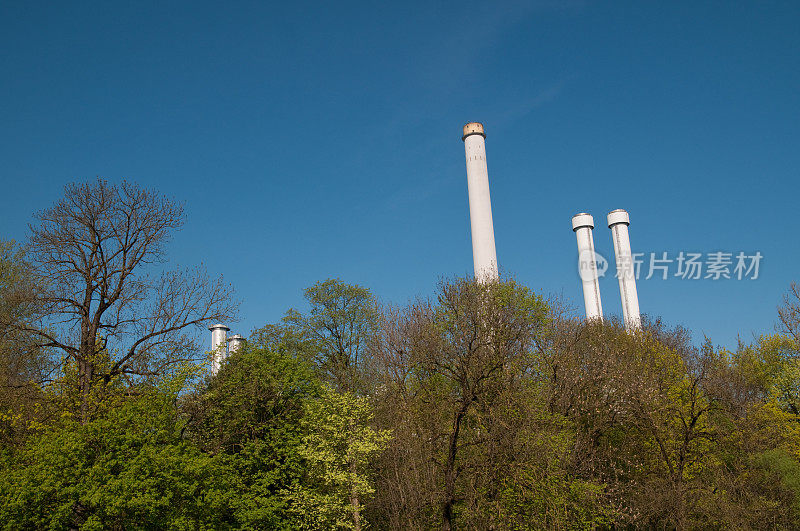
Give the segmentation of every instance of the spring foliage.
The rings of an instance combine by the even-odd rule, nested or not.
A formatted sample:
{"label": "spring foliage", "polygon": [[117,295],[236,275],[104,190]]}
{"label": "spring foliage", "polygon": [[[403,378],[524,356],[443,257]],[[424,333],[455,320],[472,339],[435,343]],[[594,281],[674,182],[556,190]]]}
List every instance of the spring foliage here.
{"label": "spring foliage", "polygon": [[[66,358],[42,371],[51,352],[36,351],[19,328],[4,328],[0,341],[0,527],[7,529],[574,529],[639,528],[680,529],[798,529],[800,511],[800,299],[786,299],[778,332],[728,351],[708,343],[694,347],[685,331],[650,321],[639,331],[629,334],[616,322],[583,322],[558,309],[560,305],[511,280],[482,284],[464,279],[442,281],[435,296],[397,307],[379,305],[368,289],[331,278],[306,290],[308,311],[290,310],[284,319],[253,332],[247,345],[229,357],[214,376],[194,356],[164,366],[145,379],[130,379],[107,369],[119,355],[99,340],[90,357]],[[0,311],[7,321],[26,319],[26,308],[14,294],[25,277],[24,256],[9,244],[0,246]],[[80,383],[87,362],[108,378],[88,389]]]}

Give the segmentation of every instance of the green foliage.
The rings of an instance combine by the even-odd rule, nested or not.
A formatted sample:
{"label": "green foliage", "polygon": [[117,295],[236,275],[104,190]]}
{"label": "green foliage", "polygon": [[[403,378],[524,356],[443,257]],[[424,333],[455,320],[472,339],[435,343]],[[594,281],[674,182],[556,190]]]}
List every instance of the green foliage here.
{"label": "green foliage", "polygon": [[296,328],[295,335],[301,336],[313,351],[313,362],[322,378],[338,389],[363,393],[369,391],[371,371],[369,352],[372,340],[377,332],[378,310],[376,301],[370,290],[358,285],[348,284],[336,279],[328,279],[306,289],[305,296],[311,310],[305,315],[290,309],[283,322]]}
{"label": "green foliage", "polygon": [[20,444],[31,432],[39,416],[38,405],[42,398],[41,380],[48,368],[46,350],[37,347],[28,335],[15,329],[14,325],[25,322],[30,318],[31,308],[26,302],[25,293],[33,289],[29,269],[23,250],[12,241],[0,240],[0,450],[3,446]]}
{"label": "green foliage", "polygon": [[[200,379],[201,366],[176,363],[153,379],[129,381],[121,373],[88,390],[79,391],[76,361],[64,359],[57,379],[43,386],[36,382],[37,353],[19,352],[20,340],[0,345],[0,529],[362,529],[366,528],[569,529],[647,528],[670,529],[798,529],[800,510],[800,306],[781,314],[787,332],[764,336],[733,351],[691,345],[683,332],[652,323],[631,334],[615,322],[587,323],[563,318],[535,292],[511,280],[484,284],[458,278],[441,284],[435,300],[419,300],[404,308],[379,308],[368,289],[336,280],[322,281],[305,291],[311,309],[306,315],[291,310],[281,322],[254,331],[248,344],[225,360],[217,374]],[[0,243],[0,312],[20,312],[9,294],[25,273],[15,247]],[[87,361],[102,373],[118,353],[108,351],[100,341]]]}
{"label": "green foliage", "polygon": [[306,462],[307,472],[306,481],[302,484],[297,484],[288,494],[293,511],[305,529],[354,529],[361,517],[362,505],[374,491],[367,474],[367,466],[371,458],[382,449],[390,438],[389,430],[377,430],[370,426],[372,410],[367,400],[348,392],[340,393],[325,385],[319,398],[306,403],[306,414],[302,422],[307,432],[298,451]]}
{"label": "green foliage", "polygon": [[[562,416],[550,414],[543,405],[532,403],[527,412],[529,421],[518,436],[516,456],[501,479],[497,507],[496,525],[513,529],[594,529],[612,524],[618,516],[609,503],[605,485],[575,476],[570,470],[570,455],[575,446],[576,427]],[[535,394],[526,395],[535,403]]]}
{"label": "green foliage", "polygon": [[775,449],[761,453],[754,458],[754,464],[758,467],[766,471],[772,479],[777,479],[781,486],[791,498],[792,502],[791,508],[796,521],[800,521],[800,464],[797,459],[780,449]]}
{"label": "green foliage", "polygon": [[143,395],[126,401],[103,416],[83,425],[71,419],[31,440],[16,453],[4,457],[0,483],[0,518],[6,529],[218,529],[226,527],[230,520],[222,492],[231,472],[181,438],[182,422],[178,419],[174,395],[150,390]]}
{"label": "green foliage", "polygon": [[235,473],[237,481],[233,484],[236,520],[244,527],[257,529],[287,527],[291,517],[286,514],[287,504],[282,492],[301,480],[304,468],[303,458],[299,451],[304,430],[301,423],[305,410],[304,403],[318,395],[319,384],[311,368],[303,361],[286,354],[272,342],[263,342],[255,339],[224,363],[219,373],[196,395],[188,398],[185,407],[190,416],[189,433],[203,450],[215,454]]}
{"label": "green foliage", "polygon": [[186,409],[191,414],[190,435],[205,450],[215,454],[235,473],[237,480],[232,484],[235,520],[246,529],[346,526],[360,513],[360,508],[353,505],[353,496],[363,498],[373,492],[365,471],[369,458],[378,451],[387,435],[370,428],[370,408],[366,400],[349,393],[341,393],[321,384],[301,354],[307,350],[286,328],[268,327],[255,334],[254,340],[227,361],[216,376],[196,395],[187,399]]}
{"label": "green foliage", "polygon": [[302,316],[294,310],[289,310],[282,320],[276,324],[268,324],[259,329],[253,331],[249,340],[250,344],[256,344],[261,348],[277,354],[300,360],[312,366],[317,351],[310,330],[295,325],[298,321],[302,320]]}
{"label": "green foliage", "polygon": [[218,374],[187,404],[193,414],[192,432],[202,447],[212,452],[236,453],[251,441],[275,438],[278,431],[284,431],[293,426],[299,426],[304,400],[317,395],[319,384],[311,368],[301,360],[263,348],[257,343],[251,343],[223,364]]}
{"label": "green foliage", "polygon": [[554,471],[543,477],[537,476],[533,470],[529,470],[512,482],[508,481],[504,483],[500,491],[500,499],[506,511],[499,519],[511,529],[592,529],[601,528],[612,523],[613,512],[603,505],[604,486],[563,475],[563,471]]}
{"label": "green foliage", "polygon": [[756,347],[743,350],[737,359],[743,373],[748,375],[752,382],[762,390],[766,396],[777,401],[783,409],[800,418],[800,349],[792,337],[780,334],[768,336],[762,336]]}

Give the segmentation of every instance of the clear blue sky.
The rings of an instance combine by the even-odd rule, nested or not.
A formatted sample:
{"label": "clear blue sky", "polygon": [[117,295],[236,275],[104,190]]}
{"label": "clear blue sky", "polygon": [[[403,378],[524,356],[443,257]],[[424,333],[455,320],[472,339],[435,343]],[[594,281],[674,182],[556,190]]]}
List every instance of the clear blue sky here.
{"label": "clear blue sky", "polygon": [[[602,223],[608,210],[625,207],[630,214],[633,251],[761,252],[764,257],[757,281],[639,281],[641,309],[726,345],[772,329],[780,297],[793,279],[800,280],[800,243],[797,236],[800,159],[800,5],[796,2],[551,2],[393,2],[61,3],[3,2],[0,11],[0,237],[24,240],[32,213],[55,202],[67,182],[102,176],[112,181],[127,178],[185,201],[189,222],[171,246],[171,261],[188,266],[199,262],[232,282],[243,300],[239,333],[278,319],[289,306],[302,306],[302,288],[332,276],[371,287],[385,301],[400,302],[433,292],[438,276],[472,274],[462,124],[475,120],[485,124],[498,257],[501,267],[541,292],[561,294],[583,310],[570,216],[584,210],[596,218],[595,242],[600,253],[612,255],[610,232]],[[616,279],[608,276],[600,282],[606,314],[621,312]]]}

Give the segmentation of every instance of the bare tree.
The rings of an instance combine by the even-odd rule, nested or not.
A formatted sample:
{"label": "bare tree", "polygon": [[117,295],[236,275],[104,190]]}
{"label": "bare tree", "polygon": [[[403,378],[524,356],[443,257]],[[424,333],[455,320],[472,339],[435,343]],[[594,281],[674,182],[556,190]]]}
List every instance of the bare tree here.
{"label": "bare tree", "polygon": [[796,343],[800,343],[800,286],[797,282],[792,282],[788,293],[783,296],[783,304],[778,307],[779,322],[777,328],[779,332],[789,335]]}
{"label": "bare tree", "polygon": [[118,185],[99,179],[92,183],[66,185],[65,196],[54,205],[36,215],[38,224],[32,225],[29,252],[37,288],[30,295],[36,318],[20,325],[39,339],[39,345],[61,352],[64,361],[76,364],[76,386],[79,396],[81,418],[85,421],[90,414],[90,398],[94,389],[102,389],[118,377],[133,380],[159,375],[170,365],[196,357],[199,351],[195,330],[215,321],[233,319],[236,310],[231,288],[220,279],[212,280],[200,268],[157,272],[153,265],[165,262],[165,245],[184,222],[183,206],[153,190],[146,190],[126,181]]}
{"label": "bare tree", "polygon": [[[441,528],[448,530],[456,527],[456,505],[471,506],[479,491],[489,498],[496,498],[493,460],[500,461],[501,443],[510,427],[496,420],[507,396],[530,367],[530,354],[546,320],[547,308],[541,297],[512,281],[481,284],[471,280],[458,279],[440,284],[437,301],[420,300],[404,310],[388,309],[382,320],[383,337],[378,349],[378,363],[386,383],[381,409],[395,407],[394,414],[402,419],[395,435],[405,448],[394,445],[389,450],[399,460],[396,478],[385,476],[381,479],[399,494],[391,503],[401,510],[414,503],[437,509]],[[466,485],[475,470],[486,470],[486,481],[478,485]],[[428,499],[415,490],[435,490]],[[428,456],[435,469],[424,459],[414,459],[412,454]],[[415,488],[406,488],[412,481]]]}

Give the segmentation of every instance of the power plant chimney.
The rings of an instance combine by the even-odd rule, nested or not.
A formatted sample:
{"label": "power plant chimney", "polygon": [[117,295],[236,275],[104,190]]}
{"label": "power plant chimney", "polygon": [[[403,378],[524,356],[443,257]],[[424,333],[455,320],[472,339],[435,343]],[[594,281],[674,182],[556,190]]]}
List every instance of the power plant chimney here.
{"label": "power plant chimney", "polygon": [[472,122],[464,125],[462,139],[465,145],[471,229],[475,278],[480,283],[496,280],[499,276],[498,271],[490,197],[485,147],[485,135],[483,125],[477,122]]}
{"label": "power plant chimney", "polygon": [[227,356],[226,345],[227,344],[226,337],[227,333],[230,329],[224,325],[219,323],[209,326],[208,328],[211,332],[211,351],[213,352],[212,363],[212,373],[216,374],[220,366],[222,361]]}
{"label": "power plant chimney", "polygon": [[587,320],[598,319],[602,320],[603,317],[594,243],[592,231],[594,227],[593,217],[586,213],[580,213],[572,217],[572,226],[577,239],[579,262],[579,272],[582,283],[586,314]]}
{"label": "power plant chimney", "polygon": [[236,334],[231,336],[231,337],[227,339],[228,343],[228,351],[229,355],[234,353],[238,351],[239,349],[246,341],[240,334]]}
{"label": "power plant chimney", "polygon": [[227,332],[230,328],[221,323],[217,323],[208,327],[211,332],[211,351],[215,351],[221,345],[225,345]]}
{"label": "power plant chimney", "polygon": [[640,329],[641,321],[633,260],[629,238],[628,227],[630,222],[629,215],[625,210],[617,209],[609,213],[607,218],[609,227],[612,231],[612,235],[617,267],[617,273],[619,284],[625,325],[627,330]]}

